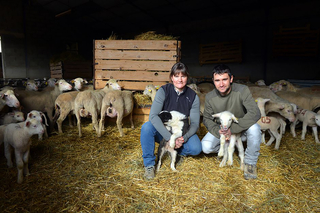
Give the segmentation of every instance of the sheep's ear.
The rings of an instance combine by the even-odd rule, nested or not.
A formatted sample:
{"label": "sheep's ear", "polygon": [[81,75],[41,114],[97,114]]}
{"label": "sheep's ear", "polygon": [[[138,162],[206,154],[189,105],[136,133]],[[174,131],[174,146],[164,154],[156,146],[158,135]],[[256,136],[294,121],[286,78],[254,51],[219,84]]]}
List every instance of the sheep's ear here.
{"label": "sheep's ear", "polygon": [[28,121],[25,123],[26,127],[29,127],[31,125],[30,121]]}
{"label": "sheep's ear", "polygon": [[235,123],[238,123],[238,119],[233,115],[232,114],[232,118]]}
{"label": "sheep's ear", "polygon": [[220,118],[221,113],[217,113],[211,116],[214,118]]}
{"label": "sheep's ear", "polygon": [[32,118],[32,113],[28,113],[27,116],[27,117]]}

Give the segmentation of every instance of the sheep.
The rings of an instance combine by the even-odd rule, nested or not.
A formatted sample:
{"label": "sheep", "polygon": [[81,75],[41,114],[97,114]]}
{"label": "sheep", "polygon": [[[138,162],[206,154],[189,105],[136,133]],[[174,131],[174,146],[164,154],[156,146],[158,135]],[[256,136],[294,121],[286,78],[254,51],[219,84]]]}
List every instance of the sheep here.
{"label": "sheep", "polygon": [[31,79],[28,79],[26,82],[26,86],[25,90],[28,91],[38,91],[38,87],[36,81]]}
{"label": "sheep", "polygon": [[[262,141],[265,145],[265,131],[268,131],[270,135],[270,139],[266,145],[269,147],[276,138],[276,142],[275,149],[277,149],[278,151],[279,148],[282,136],[282,119],[277,119],[276,117],[268,116],[266,115],[265,111],[264,106],[266,102],[270,101],[270,99],[267,99],[257,98],[256,101],[261,114],[261,117],[257,123],[260,125],[262,133]],[[280,135],[278,131],[278,130],[280,127]]]}
{"label": "sheep", "polygon": [[[42,92],[30,91],[24,91],[18,96],[22,106],[23,106],[22,110],[24,113],[28,113],[32,110],[35,110],[47,113],[47,115],[49,119],[49,125],[53,130],[53,112],[55,104],[56,99],[62,92],[67,91],[72,89],[72,86],[64,80],[62,79],[61,79],[57,81],[53,90],[41,91]],[[21,90],[19,93],[22,92]]]}
{"label": "sheep", "polygon": [[14,91],[10,89],[2,89],[0,92],[0,111],[7,105],[9,107],[19,108],[20,107],[20,103],[16,96],[15,95]]}
{"label": "sheep", "polygon": [[122,123],[123,117],[129,116],[129,118],[131,123],[131,127],[133,130],[134,126],[132,116],[133,108],[134,104],[132,92],[130,91],[126,91],[112,90],[114,91],[109,91],[104,97],[102,101],[101,114],[101,118],[99,124],[98,138],[99,137],[101,137],[101,132],[104,128],[105,117],[106,115],[113,118],[113,117],[117,116],[117,118],[116,122],[121,138],[124,134],[122,128]]}
{"label": "sheep", "polygon": [[[243,144],[241,138],[241,134],[239,133],[237,134],[231,134],[229,142],[229,144],[225,142],[227,139],[225,135],[221,134],[220,137],[220,148],[218,154],[219,158],[220,157],[224,156],[219,166],[223,168],[226,164],[227,161],[229,166],[233,164],[233,156],[235,144],[237,147],[239,152],[240,164],[240,169],[243,170],[244,168],[244,151]],[[229,129],[232,123],[233,122],[238,123],[238,120],[231,112],[227,111],[223,111],[223,112],[212,115],[213,118],[219,118],[221,126],[221,129],[225,131]]]}
{"label": "sheep", "polygon": [[265,81],[261,79],[257,81],[256,80],[255,85],[262,86],[266,86]]}
{"label": "sheep", "polygon": [[199,87],[195,84],[188,84],[187,86],[190,88],[195,91],[199,98],[200,104],[200,115],[202,116],[204,111],[205,99],[206,94],[201,92],[200,91]]}
{"label": "sheep", "polygon": [[[64,93],[60,94],[55,101],[55,110],[54,121],[55,119],[58,127],[58,131],[59,133],[63,133],[62,128],[62,123],[69,114],[69,126],[72,127],[72,119],[70,113],[75,115],[75,100],[79,92],[80,91],[71,91],[73,92]],[[121,89],[120,85],[114,80],[116,79],[110,79],[110,80],[106,82],[105,90],[117,90]],[[89,94],[90,92],[95,90],[87,90],[90,91],[85,93]],[[79,113],[79,118],[84,116],[85,115],[81,116]],[[80,96],[85,96],[84,94]]]}
{"label": "sheep", "polygon": [[[46,138],[48,138],[48,134],[47,131],[46,126],[48,126],[47,121],[45,114],[41,112],[36,110],[34,110],[30,111],[27,115],[27,120],[34,119],[40,122],[42,126],[44,129],[44,133]],[[41,134],[38,134],[38,140],[40,140],[40,142],[43,138],[43,133],[39,133]],[[42,119],[42,118],[44,118],[44,124]]]}
{"label": "sheep", "polygon": [[295,114],[294,116],[295,109],[295,105],[294,105],[288,101],[278,96],[269,89],[267,87],[259,86],[250,86],[249,88],[252,95],[255,99],[259,98],[259,97],[267,99],[271,99],[265,105],[265,111],[268,116],[269,111],[270,112],[274,112],[278,113],[287,119],[292,123],[295,119]]}
{"label": "sheep", "polygon": [[160,111],[159,116],[165,126],[172,134],[169,141],[167,141],[164,139],[161,140],[158,149],[158,151],[157,171],[160,171],[159,170],[161,166],[161,160],[165,153],[168,151],[171,157],[171,168],[173,171],[177,171],[175,167],[175,164],[177,155],[177,151],[174,149],[175,145],[175,140],[180,137],[184,135],[187,131],[189,127],[189,124],[187,116],[177,111]]}
{"label": "sheep", "polygon": [[157,90],[156,87],[152,84],[148,84],[145,88],[145,91],[144,89],[143,94],[149,96],[151,99],[153,103]]}
{"label": "sheep", "polygon": [[201,93],[207,93],[211,91],[215,88],[214,84],[210,83],[201,83],[197,85],[199,86],[198,87]]}
{"label": "sheep", "polygon": [[6,124],[20,122],[24,121],[24,116],[23,112],[14,110],[14,111],[6,113],[3,117],[0,118],[0,125],[4,125]]}
{"label": "sheep", "polygon": [[298,122],[301,121],[302,123],[302,129],[301,140],[305,140],[305,136],[307,131],[307,126],[312,127],[312,128],[316,143],[320,143],[319,139],[318,138],[317,126],[320,126],[320,114],[318,114],[312,111],[303,109],[298,109],[298,111],[296,116],[297,120],[290,124],[291,135],[292,133],[293,137],[296,137],[295,128]]}
{"label": "sheep", "polygon": [[18,171],[18,175],[17,182],[22,184],[23,180],[23,175],[30,175],[29,171],[28,164],[30,153],[30,149],[31,141],[30,139],[32,135],[37,134],[43,133],[44,131],[43,127],[40,122],[34,119],[28,120],[24,122],[19,123],[15,124],[8,124],[5,129],[4,134],[4,140],[5,156],[7,160],[7,164],[9,168],[13,167],[12,157],[11,156],[12,148],[14,149],[16,162]]}
{"label": "sheep", "polygon": [[93,85],[85,85],[88,84],[87,80],[86,80],[82,78],[76,78],[74,79],[70,82],[74,83],[74,89],[77,91],[92,90],[93,90]]}

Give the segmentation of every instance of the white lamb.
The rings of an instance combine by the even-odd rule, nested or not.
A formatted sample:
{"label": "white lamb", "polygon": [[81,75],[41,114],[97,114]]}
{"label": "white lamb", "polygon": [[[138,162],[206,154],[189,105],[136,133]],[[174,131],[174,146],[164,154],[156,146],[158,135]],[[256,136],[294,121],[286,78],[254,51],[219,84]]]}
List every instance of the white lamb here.
{"label": "white lamb", "polygon": [[293,136],[294,137],[296,137],[295,128],[296,126],[299,121],[302,122],[302,129],[301,140],[305,140],[305,136],[307,131],[307,126],[312,127],[312,128],[316,143],[320,143],[319,139],[318,138],[317,126],[320,126],[320,115],[312,111],[303,109],[298,109],[296,116],[296,120],[290,125],[290,129]]}
{"label": "white lamb", "polygon": [[5,124],[21,122],[25,120],[24,117],[24,116],[23,112],[14,110],[14,111],[6,113],[3,117],[0,118],[0,125],[5,125]]}
{"label": "white lamb", "polygon": [[[226,136],[222,134],[220,136],[220,148],[218,154],[219,158],[220,157],[224,156],[219,166],[222,167],[226,165],[227,161],[229,166],[233,164],[233,156],[235,144],[237,147],[239,152],[240,162],[240,169],[243,170],[244,166],[244,150],[241,138],[241,134],[239,133],[237,134],[231,134],[229,144],[226,141]],[[212,118],[219,118],[221,125],[221,129],[225,131],[229,129],[232,123],[233,122],[238,123],[238,120],[231,112],[227,111],[222,111],[224,112],[214,114]]]}
{"label": "white lamb", "polygon": [[157,91],[156,87],[152,84],[148,84],[145,88],[144,92],[143,93],[143,94],[149,96],[153,102]]}
{"label": "white lamb", "polygon": [[[260,125],[262,133],[262,142],[265,143],[265,131],[268,131],[270,135],[270,139],[266,145],[270,146],[275,139],[276,139],[275,149],[279,149],[280,144],[282,137],[282,124],[283,120],[271,116],[266,116],[265,109],[264,107],[266,102],[270,101],[270,99],[257,98],[256,101],[261,114],[261,117],[257,123]],[[280,127],[280,135],[278,131],[278,130]]]}
{"label": "white lamb", "polygon": [[30,175],[28,166],[29,158],[30,154],[31,136],[35,134],[39,134],[45,132],[40,122],[34,119],[31,119],[24,122],[13,124],[8,124],[5,129],[4,136],[4,141],[5,155],[7,160],[7,164],[9,168],[13,168],[12,155],[12,148],[14,149],[16,162],[18,171],[18,175],[17,182],[22,184],[23,180],[23,175]]}

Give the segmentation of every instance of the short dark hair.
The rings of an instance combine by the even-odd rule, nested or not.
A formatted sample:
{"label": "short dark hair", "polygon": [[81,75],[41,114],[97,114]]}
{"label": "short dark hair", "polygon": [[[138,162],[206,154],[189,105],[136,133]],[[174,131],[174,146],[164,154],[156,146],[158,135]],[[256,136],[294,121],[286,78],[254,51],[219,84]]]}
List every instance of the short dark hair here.
{"label": "short dark hair", "polygon": [[231,79],[231,75],[232,76],[230,69],[227,65],[223,64],[218,64],[220,65],[216,65],[213,69],[212,73],[212,77],[215,75],[213,74],[218,74],[220,75],[226,73],[228,74]]}
{"label": "short dark hair", "polygon": [[182,75],[187,76],[188,79],[189,77],[188,67],[184,64],[181,62],[177,62],[176,65],[175,63],[171,69],[170,76],[169,75],[171,81],[171,77],[177,74],[182,73]]}

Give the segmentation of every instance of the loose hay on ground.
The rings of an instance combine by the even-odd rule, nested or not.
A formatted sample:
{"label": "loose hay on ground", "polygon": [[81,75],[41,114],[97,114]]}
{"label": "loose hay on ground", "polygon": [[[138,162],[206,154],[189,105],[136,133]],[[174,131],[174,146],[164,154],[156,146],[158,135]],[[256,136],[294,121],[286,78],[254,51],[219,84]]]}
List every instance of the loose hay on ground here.
{"label": "loose hay on ground", "polygon": [[[133,130],[129,128],[129,124],[124,124],[125,137],[119,137],[117,125],[107,125],[104,136],[98,139],[89,120],[83,122],[83,137],[79,139],[77,129],[65,126],[66,132],[60,135],[55,134],[43,141],[39,141],[34,137],[31,149],[30,174],[21,185],[16,183],[16,169],[8,169],[2,150],[0,167],[1,175],[0,212],[320,212],[320,195],[319,184],[320,146],[315,144],[311,134],[307,135],[307,141],[302,141],[286,133],[281,142],[280,150],[275,150],[262,144],[258,165],[258,180],[245,181],[239,167],[239,158],[234,156],[234,166],[220,168],[217,155],[201,155],[194,157],[187,157],[181,165],[177,166],[178,172],[171,171],[169,157],[164,159],[163,165],[153,181],[144,181],[143,173],[142,153],[139,140],[141,124],[136,124],[137,128]],[[202,125],[200,138],[204,137],[205,131]]]}

